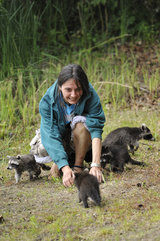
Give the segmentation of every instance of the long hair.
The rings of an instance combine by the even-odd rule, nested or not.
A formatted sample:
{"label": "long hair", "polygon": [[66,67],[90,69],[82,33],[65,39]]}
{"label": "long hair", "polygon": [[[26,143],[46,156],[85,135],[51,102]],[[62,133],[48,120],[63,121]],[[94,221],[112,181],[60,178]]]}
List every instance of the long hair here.
{"label": "long hair", "polygon": [[58,80],[58,84],[60,87],[68,80],[72,78],[73,79],[76,81],[77,87],[80,84],[83,91],[83,96],[84,96],[88,95],[89,91],[89,83],[88,78],[86,74],[80,65],[74,64],[70,64],[62,68],[62,70],[59,75]]}

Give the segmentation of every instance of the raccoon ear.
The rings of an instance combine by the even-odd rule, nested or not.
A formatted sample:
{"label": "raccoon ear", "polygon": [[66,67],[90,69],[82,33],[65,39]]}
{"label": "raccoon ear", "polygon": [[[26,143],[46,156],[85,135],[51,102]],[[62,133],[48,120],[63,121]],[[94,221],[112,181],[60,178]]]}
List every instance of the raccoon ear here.
{"label": "raccoon ear", "polygon": [[109,151],[106,155],[106,156],[113,157],[113,155],[111,151]]}
{"label": "raccoon ear", "polygon": [[75,172],[74,173],[75,177],[78,178],[79,177],[79,173]]}
{"label": "raccoon ear", "polygon": [[104,152],[106,156],[114,157],[113,156],[113,155],[108,146],[104,148],[102,152],[102,155]]}
{"label": "raccoon ear", "polygon": [[21,159],[21,155],[17,155],[16,157],[17,159]]}
{"label": "raccoon ear", "polygon": [[7,158],[10,159],[11,157],[12,156],[8,156],[7,154]]}
{"label": "raccoon ear", "polygon": [[101,153],[106,152],[104,153],[109,152],[109,150],[108,146],[102,146],[102,150],[100,151],[103,152]]}
{"label": "raccoon ear", "polygon": [[143,123],[141,126],[141,129],[144,130],[146,129],[146,124]]}

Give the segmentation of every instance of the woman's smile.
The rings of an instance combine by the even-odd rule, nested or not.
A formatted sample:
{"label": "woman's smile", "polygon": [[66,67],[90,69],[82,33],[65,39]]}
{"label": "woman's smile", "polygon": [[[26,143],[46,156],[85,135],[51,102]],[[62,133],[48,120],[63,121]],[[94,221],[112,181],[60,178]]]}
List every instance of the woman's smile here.
{"label": "woman's smile", "polygon": [[73,104],[77,104],[83,93],[83,91],[80,84],[80,82],[78,86],[77,87],[77,82],[73,79],[72,78],[68,80],[60,87],[61,93],[62,91],[63,98],[65,102],[71,104],[71,105]]}

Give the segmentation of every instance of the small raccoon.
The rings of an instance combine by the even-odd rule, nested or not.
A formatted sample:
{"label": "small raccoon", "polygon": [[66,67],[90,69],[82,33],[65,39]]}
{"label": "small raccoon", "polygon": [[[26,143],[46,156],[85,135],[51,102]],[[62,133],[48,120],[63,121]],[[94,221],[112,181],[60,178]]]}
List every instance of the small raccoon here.
{"label": "small raccoon", "polygon": [[132,159],[129,154],[128,151],[128,149],[126,145],[112,145],[108,147],[102,147],[101,162],[101,167],[104,168],[105,168],[106,164],[109,163],[113,172],[123,172],[125,164],[130,163],[134,165],[140,165],[144,166],[145,164],[144,162],[140,162]]}
{"label": "small raccoon", "polygon": [[38,177],[39,176],[41,172],[41,167],[44,170],[50,170],[50,167],[45,165],[46,164],[40,164],[36,162],[34,156],[31,154],[26,154],[26,155],[8,156],[7,157],[9,160],[7,169],[15,169],[15,176],[16,182],[17,184],[20,180],[21,176],[24,171],[28,171],[30,179],[31,180],[33,179],[33,175],[34,176]]}
{"label": "small raccoon", "polygon": [[102,147],[105,147],[113,145],[125,145],[129,146],[130,152],[134,154],[134,150],[135,152],[139,147],[139,142],[137,142],[141,139],[143,139],[151,141],[155,141],[155,139],[152,135],[150,130],[145,124],[141,124],[143,125],[140,128],[136,127],[122,127],[114,130],[107,135],[102,144]]}
{"label": "small raccoon", "polygon": [[85,208],[89,208],[88,203],[87,201],[89,196],[97,205],[99,205],[100,207],[101,199],[99,187],[99,184],[97,178],[94,176],[90,174],[86,171],[81,172],[83,173],[75,173],[75,183],[78,189],[79,193],[79,202],[83,201],[83,204]]}

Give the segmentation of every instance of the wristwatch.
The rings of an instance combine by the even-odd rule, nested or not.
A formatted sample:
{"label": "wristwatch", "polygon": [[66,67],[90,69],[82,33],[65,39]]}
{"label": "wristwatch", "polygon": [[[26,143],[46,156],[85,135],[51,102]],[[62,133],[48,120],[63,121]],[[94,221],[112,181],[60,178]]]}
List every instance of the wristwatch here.
{"label": "wristwatch", "polygon": [[94,167],[100,167],[100,164],[96,163],[91,163],[91,168]]}

